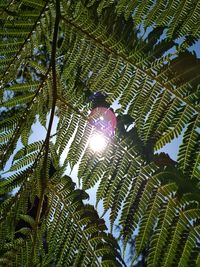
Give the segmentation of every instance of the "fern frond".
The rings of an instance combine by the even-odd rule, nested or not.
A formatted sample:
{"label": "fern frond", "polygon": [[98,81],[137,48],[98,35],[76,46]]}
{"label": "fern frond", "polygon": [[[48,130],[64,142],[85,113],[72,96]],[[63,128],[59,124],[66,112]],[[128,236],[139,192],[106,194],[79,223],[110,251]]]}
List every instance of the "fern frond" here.
{"label": "fern frond", "polygon": [[2,103],[3,106],[6,107],[13,107],[20,104],[25,104],[29,102],[33,99],[34,95],[33,93],[29,93],[24,96],[21,96],[15,97],[7,101]]}
{"label": "fern frond", "polygon": [[64,150],[70,139],[73,135],[77,127],[77,123],[79,119],[79,115],[75,114],[73,114],[69,113],[70,117],[70,121],[69,125],[67,119],[66,122],[66,128],[63,127],[63,131],[60,131],[60,133],[57,137],[59,146],[59,154],[61,154]]}
{"label": "fern frond", "polygon": [[141,251],[143,250],[148,239],[149,239],[150,233],[152,231],[160,205],[161,205],[162,201],[163,194],[158,192],[155,197],[153,195],[153,199],[150,200],[148,205],[146,214],[143,217],[140,226],[139,233],[136,240],[136,247],[137,251]]}
{"label": "fern frond", "polygon": [[185,266],[183,265],[187,266],[188,263],[191,256],[191,253],[193,249],[196,245],[196,244],[200,230],[200,226],[193,227],[190,232],[187,240],[184,247],[179,263],[178,267]]}
{"label": "fern frond", "polygon": [[195,210],[190,210],[186,211],[181,214],[180,215],[178,222],[174,230],[172,239],[171,244],[169,244],[166,251],[162,261],[161,266],[169,266],[173,261],[175,254],[174,252],[176,251],[178,245],[181,238],[181,235],[185,228],[186,230],[187,226],[188,228],[189,220],[192,220],[196,218],[199,218],[199,210],[197,210],[193,209]]}
{"label": "fern frond", "polygon": [[160,256],[164,245],[165,245],[168,233],[168,229],[169,229],[174,219],[176,211],[176,205],[174,200],[173,199],[169,199],[169,203],[168,201],[167,206],[165,209],[165,212],[161,213],[162,219],[161,218],[162,225],[158,225],[161,227],[157,229],[156,228],[155,234],[152,239],[151,241],[149,254],[148,257],[148,262],[149,266],[157,266],[157,264],[159,261]]}
{"label": "fern frond", "polygon": [[[68,158],[72,168],[81,158],[84,152],[90,138],[92,134],[92,129],[91,125],[86,122],[85,123],[85,119],[83,124],[82,125],[83,128],[81,130],[81,121],[80,121],[78,130],[73,142],[68,153]],[[79,137],[79,138],[77,137],[78,135]],[[91,183],[92,185],[92,180]],[[82,132],[82,136],[81,134]]]}
{"label": "fern frond", "polygon": [[[183,87],[186,93],[190,86],[188,81],[184,86],[178,86],[174,89],[171,81],[166,83],[160,80],[166,81],[168,73],[166,70],[165,64],[156,74],[156,69],[146,67],[151,71],[147,71],[144,66],[140,68],[140,57],[131,57],[129,52],[118,47],[108,46],[109,41],[106,38],[106,32],[99,35],[98,31],[94,31],[92,22],[88,15],[86,16],[83,8],[75,21],[71,22],[67,17],[63,18],[65,22],[69,24],[79,31],[80,37],[82,41],[81,46],[85,44],[96,44],[107,62],[100,66],[98,65],[99,59],[96,59],[95,71],[94,73],[82,64],[83,73],[92,73],[88,80],[92,91],[100,91],[103,85],[105,91],[110,94],[108,100],[110,102],[119,97],[119,102],[122,106],[119,112],[124,112],[128,108],[128,113],[137,120],[140,135],[145,143],[149,140],[150,136],[159,143],[159,148],[172,140],[180,134],[182,129],[187,126],[189,118],[194,116],[195,112],[198,112],[198,107],[191,102],[192,98],[184,96]],[[176,129],[176,122],[173,118],[177,116],[175,109],[180,113],[184,102],[187,107],[183,117],[182,115]],[[162,127],[166,129],[172,126],[172,130],[167,133],[163,140],[161,136],[163,133]],[[84,26],[83,21],[84,16],[87,21],[89,33],[84,29],[81,29],[80,26]],[[144,102],[151,103],[151,108],[147,107],[144,109],[140,108]],[[92,59],[88,48],[84,62],[88,62],[87,58]],[[156,88],[154,98],[152,100],[152,88]],[[112,72],[113,76],[106,76],[108,72]],[[108,56],[107,60],[105,56],[105,50]],[[139,120],[138,113],[142,115]],[[163,116],[165,116],[165,120],[161,121]],[[145,64],[149,65],[148,59]],[[196,99],[196,95],[194,92],[194,99]],[[109,36],[109,40],[113,39]],[[78,50],[78,42],[76,45]],[[158,127],[159,131],[156,131]]]}
{"label": "fern frond", "polygon": [[[104,213],[109,210],[111,227],[118,220],[125,250],[128,243],[136,232],[136,258],[147,250],[147,265],[152,266],[178,266],[199,263],[200,259],[197,252],[199,239],[199,183],[190,177],[199,177],[200,154],[199,149],[199,59],[186,50],[199,38],[199,2],[190,0],[180,1],[130,1],[126,0],[72,1],[57,0],[55,5],[54,1],[32,0],[21,0],[0,3],[0,70],[1,74],[0,93],[2,108],[0,116],[3,120],[0,124],[0,141],[2,166],[7,163],[10,156],[14,156],[10,171],[17,172],[0,179],[0,193],[5,194],[18,187],[19,191],[0,205],[0,260],[4,266],[124,266],[117,241],[107,231],[105,223],[93,207],[83,203],[89,197],[82,189],[75,189],[75,185],[69,177],[63,175],[64,169],[67,165],[72,168],[78,163],[78,180],[83,189],[90,189],[97,185],[96,202],[103,201]],[[106,100],[111,104],[118,102],[120,107],[116,112],[118,123],[114,138],[109,139],[105,152],[93,153],[88,145],[89,139],[94,130],[87,119],[92,104],[88,99],[95,92],[102,92],[108,95]],[[180,149],[177,164],[158,155],[154,157],[153,150],[160,148],[180,136],[183,131],[184,135]],[[29,139],[32,126],[37,120],[48,130],[44,143],[39,141],[29,145]],[[57,117],[56,133],[52,133],[54,109]],[[35,199],[40,200],[34,214],[30,217],[30,211],[35,205]],[[62,154],[65,163],[60,168],[59,161]],[[25,223],[27,227],[20,227],[20,222]],[[18,150],[17,143],[25,147]]]}
{"label": "fern frond", "polygon": [[14,163],[9,170],[10,172],[19,170],[19,169],[27,167],[29,164],[33,163],[35,159],[36,159],[38,154],[37,152],[34,152],[30,154],[26,156],[25,156],[21,159]]}
{"label": "fern frond", "polygon": [[[70,178],[68,177],[63,177],[61,182],[58,186],[54,186],[50,194],[50,198],[52,202],[52,206],[49,213],[48,224],[49,229],[51,229],[48,237],[51,253],[53,253],[52,259],[59,259],[55,266],[59,266],[64,264],[69,265],[73,264],[73,260],[84,266],[89,266],[86,264],[93,264],[93,266],[99,266],[105,262],[105,265],[108,255],[110,261],[117,266],[122,266],[123,262],[117,252],[118,246],[116,242],[112,237],[113,236],[104,233],[105,227],[103,220],[99,219],[97,214],[92,206],[88,205],[83,206],[82,200],[87,196],[80,190],[73,190],[74,186]],[[61,237],[59,245],[56,240],[60,235]],[[63,205],[67,200],[68,204],[63,206]],[[76,254],[79,249],[81,254]],[[63,230],[63,222],[65,226]],[[55,245],[57,249],[54,249]]]}
{"label": "fern frond", "polygon": [[195,174],[197,168],[198,170],[199,166],[199,154],[200,154],[198,145],[200,136],[198,132],[199,122],[199,116],[195,115],[197,116],[193,117],[189,125],[184,134],[183,138],[183,142],[180,146],[180,148],[178,156],[178,160],[180,167],[185,173],[189,173],[191,172]]}
{"label": "fern frond", "polygon": [[110,216],[111,226],[112,226],[118,215],[118,213],[122,204],[124,200],[127,195],[127,193],[129,190],[131,184],[135,183],[134,179],[133,177],[137,174],[135,173],[138,167],[136,163],[134,164],[132,163],[129,168],[126,175],[126,179],[121,180],[123,181],[120,187],[117,191],[117,200],[112,203],[111,204],[111,211]]}
{"label": "fern frond", "polygon": [[3,194],[7,192],[11,192],[14,188],[15,189],[22,184],[22,182],[26,180],[28,177],[28,176],[30,169],[25,169],[27,170],[22,170],[7,177],[3,179],[2,178],[0,184],[0,188],[1,194]]}
{"label": "fern frond", "polygon": [[170,99],[171,101],[171,96],[169,92],[167,91],[163,91],[165,92],[161,92],[156,100],[156,101],[153,106],[151,112],[148,117],[144,126],[144,138],[145,142],[148,140],[151,134],[154,129],[155,125],[158,121],[160,117],[163,117],[163,113],[167,112],[166,111],[166,108],[169,107]]}
{"label": "fern frond", "polygon": [[[144,24],[145,28],[154,26],[168,26],[167,36],[172,37],[176,31],[180,27],[180,31],[178,36],[190,35],[198,36],[198,23],[199,19],[197,11],[199,10],[199,5],[198,1],[193,3],[191,0],[183,1],[174,1],[173,3],[169,2],[161,1],[156,2],[149,0],[144,2],[144,3],[133,1],[122,0],[117,2],[111,1],[105,4],[103,0],[101,0],[97,9],[98,15],[102,15],[104,9],[109,7],[112,3],[115,6],[116,12],[119,17],[122,13],[127,21],[131,17],[136,24],[137,25]],[[188,14],[193,17],[195,21],[187,20]],[[185,23],[184,28],[179,26],[184,23]],[[91,1],[90,1],[90,6],[95,4]]]}
{"label": "fern frond", "polygon": [[27,90],[34,91],[34,89],[39,88],[37,87],[41,84],[37,82],[34,83],[26,84],[18,84],[7,87],[6,90],[8,90],[16,92],[16,91],[19,92],[17,91],[23,92]]}
{"label": "fern frond", "polygon": [[14,155],[13,162],[22,158],[26,155],[30,153],[34,152],[41,149],[43,143],[42,141],[38,141],[33,143],[32,143],[25,147],[24,147],[17,151],[18,152]]}
{"label": "fern frond", "polygon": [[[166,115],[168,118],[165,117],[164,120],[166,120],[169,122],[167,123],[172,122],[174,115],[176,115],[176,123],[173,129],[170,129],[166,131],[155,145],[155,149],[158,149],[162,147],[169,142],[180,135],[185,125],[187,125],[190,120],[194,115],[194,111],[189,107],[188,106],[184,107],[184,109],[180,111],[180,115],[178,116],[176,109],[177,104],[174,105],[172,104],[170,109]],[[161,128],[164,132],[164,128],[162,128],[165,124],[165,129],[167,128],[166,126],[166,122],[164,121],[162,121],[160,125]]]}
{"label": "fern frond", "polygon": [[46,1],[41,0],[43,1],[29,0],[24,0],[22,1],[25,5],[35,8],[39,8],[40,9],[44,6],[45,2]]}
{"label": "fern frond", "polygon": [[0,143],[5,143],[10,140],[10,139],[13,135],[13,131],[7,131],[7,132],[0,135]]}

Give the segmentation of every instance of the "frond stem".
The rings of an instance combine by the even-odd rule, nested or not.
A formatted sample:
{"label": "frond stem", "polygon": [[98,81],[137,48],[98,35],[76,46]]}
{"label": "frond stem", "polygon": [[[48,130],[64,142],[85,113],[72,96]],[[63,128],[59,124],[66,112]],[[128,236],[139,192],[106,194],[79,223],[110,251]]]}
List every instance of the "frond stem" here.
{"label": "frond stem", "polygon": [[56,66],[56,54],[57,40],[59,27],[60,17],[60,0],[56,0],[56,15],[54,27],[52,46],[51,59],[51,63],[50,65],[52,69],[52,80],[53,84],[52,89],[52,107],[49,122],[46,136],[44,144],[45,146],[45,152],[43,164],[43,168],[41,172],[41,194],[40,196],[35,223],[34,232],[34,237],[32,250],[34,256],[35,253],[35,249],[37,237],[37,232],[40,219],[41,215],[44,198],[46,188],[47,180],[47,175],[48,169],[47,171],[48,163],[49,145],[51,133],[51,129],[52,129],[55,112],[56,103],[57,99],[57,87]]}

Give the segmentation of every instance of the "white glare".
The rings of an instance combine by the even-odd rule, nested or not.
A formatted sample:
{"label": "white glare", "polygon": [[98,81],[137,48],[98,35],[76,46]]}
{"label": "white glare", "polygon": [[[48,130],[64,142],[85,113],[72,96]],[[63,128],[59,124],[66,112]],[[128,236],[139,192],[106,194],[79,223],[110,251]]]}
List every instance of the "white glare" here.
{"label": "white glare", "polygon": [[100,152],[104,150],[106,148],[107,144],[106,138],[101,134],[95,133],[97,134],[93,134],[90,139],[89,144],[90,148],[95,152]]}

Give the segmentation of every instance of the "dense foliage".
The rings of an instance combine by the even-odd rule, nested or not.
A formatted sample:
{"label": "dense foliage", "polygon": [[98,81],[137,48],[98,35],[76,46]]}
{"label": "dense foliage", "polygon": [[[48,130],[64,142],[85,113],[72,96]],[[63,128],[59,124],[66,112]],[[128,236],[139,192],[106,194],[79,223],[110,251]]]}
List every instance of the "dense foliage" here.
{"label": "dense foliage", "polygon": [[[0,95],[1,101],[0,120],[0,156],[2,172],[0,182],[0,266],[127,266],[188,266],[200,266],[200,182],[200,137],[199,133],[200,119],[200,61],[191,47],[200,39],[200,1],[182,0],[165,1],[95,0],[0,0]],[[104,152],[94,153],[87,144],[94,129],[88,122],[88,116],[92,106],[87,97],[95,92],[102,92],[108,95],[106,99],[108,105],[118,102],[116,134]],[[85,191],[97,185],[96,200],[103,203],[104,213],[108,212],[111,234],[107,229],[104,219],[98,215],[96,208],[86,202],[88,195]],[[181,142],[179,147],[177,161],[173,161],[167,154],[155,152],[178,137]],[[30,138],[34,124],[46,129],[46,137],[31,143]],[[66,173],[67,166],[73,169],[75,165],[79,167],[77,174],[80,185],[76,185]],[[130,260],[127,264],[127,248],[131,242],[135,245]],[[120,227],[118,239],[114,238],[112,233],[115,223]],[[60,160],[67,147],[64,163]]]}

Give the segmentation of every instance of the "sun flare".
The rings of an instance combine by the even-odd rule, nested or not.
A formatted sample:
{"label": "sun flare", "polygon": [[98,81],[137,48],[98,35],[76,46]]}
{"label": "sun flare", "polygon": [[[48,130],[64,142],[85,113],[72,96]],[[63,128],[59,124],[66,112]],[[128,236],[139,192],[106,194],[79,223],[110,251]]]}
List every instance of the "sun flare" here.
{"label": "sun flare", "polygon": [[90,148],[95,152],[101,152],[105,149],[107,145],[107,141],[105,136],[102,134],[96,133],[92,135],[90,139],[89,144]]}

